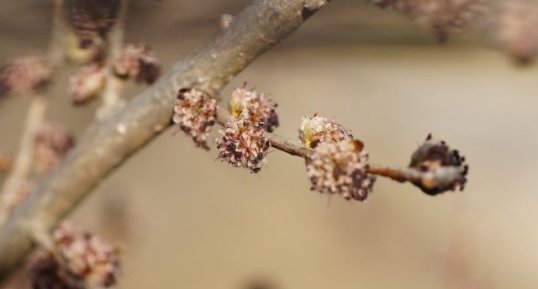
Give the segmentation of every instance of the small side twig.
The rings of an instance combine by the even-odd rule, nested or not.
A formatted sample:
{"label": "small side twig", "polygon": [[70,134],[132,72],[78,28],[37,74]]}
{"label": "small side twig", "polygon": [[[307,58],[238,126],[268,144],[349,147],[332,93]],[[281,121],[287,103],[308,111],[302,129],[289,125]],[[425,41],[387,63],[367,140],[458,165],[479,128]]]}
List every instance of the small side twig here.
{"label": "small side twig", "polygon": [[101,96],[102,100],[102,105],[97,112],[97,119],[103,120],[111,116],[116,112],[123,108],[126,103],[121,97],[121,93],[123,89],[123,81],[118,78],[114,75],[114,65],[121,56],[124,46],[124,33],[127,10],[129,4],[128,0],[121,1],[119,13],[114,25],[108,36],[108,54],[107,61],[106,84]]}
{"label": "small side twig", "polygon": [[30,105],[27,115],[19,149],[12,171],[7,177],[1,191],[0,198],[0,223],[2,223],[9,213],[13,205],[13,201],[18,193],[29,180],[33,167],[35,138],[44,121],[47,105],[47,101],[44,96],[35,96]]}

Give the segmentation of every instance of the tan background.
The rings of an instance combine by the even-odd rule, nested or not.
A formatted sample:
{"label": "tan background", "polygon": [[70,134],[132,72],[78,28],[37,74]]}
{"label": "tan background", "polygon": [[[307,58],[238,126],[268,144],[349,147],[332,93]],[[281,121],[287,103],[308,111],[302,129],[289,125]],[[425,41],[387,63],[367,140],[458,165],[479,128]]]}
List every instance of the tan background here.
{"label": "tan background", "polygon": [[[466,45],[461,40],[444,47],[437,45],[426,31],[391,13],[365,8],[363,1],[335,1],[286,41],[262,57],[236,78],[223,94],[226,99],[232,88],[245,80],[261,91],[268,92],[280,105],[278,110],[282,125],[276,132],[287,137],[295,137],[302,116],[316,112],[335,119],[353,130],[354,135],[365,141],[373,163],[406,165],[411,153],[430,131],[464,153],[470,164],[470,181],[464,193],[451,193],[431,198],[413,187],[379,179],[374,192],[365,203],[349,202],[310,191],[302,161],[277,151],[270,153],[268,165],[257,175],[231,168],[215,159],[215,148],[208,153],[194,147],[188,138],[169,130],[111,175],[73,216],[84,227],[121,240],[125,249],[125,267],[119,288],[248,288],[254,285],[288,289],[365,288],[430,289],[435,288],[536,288],[538,260],[536,219],[538,215],[537,193],[538,137],[538,69],[517,69],[500,53]],[[248,1],[141,1],[135,1],[128,27],[128,41],[147,41],[154,46],[167,67],[216,33],[219,14],[238,12]],[[41,51],[46,48],[49,24],[48,3],[26,0],[13,3],[4,0],[0,5],[0,56],[2,60]],[[55,87],[50,118],[63,123],[79,136],[93,114],[95,107],[73,108],[64,92],[66,71]],[[28,100],[21,97],[0,103],[0,150],[15,152]]]}

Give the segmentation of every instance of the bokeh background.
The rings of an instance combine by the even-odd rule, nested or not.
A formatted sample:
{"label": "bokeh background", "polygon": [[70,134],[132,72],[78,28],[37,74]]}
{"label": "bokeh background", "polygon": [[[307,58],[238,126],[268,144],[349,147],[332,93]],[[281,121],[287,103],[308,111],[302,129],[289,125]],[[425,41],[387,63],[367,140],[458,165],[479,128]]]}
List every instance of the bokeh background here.
{"label": "bokeh background", "polygon": [[[222,93],[225,101],[233,88],[246,81],[278,102],[281,126],[276,132],[287,137],[295,137],[302,117],[316,112],[334,119],[351,129],[365,143],[372,163],[406,166],[415,147],[431,132],[466,155],[470,166],[469,182],[465,191],[429,197],[410,185],[379,179],[374,192],[364,204],[310,192],[303,161],[277,151],[270,153],[268,165],[257,175],[217,162],[215,148],[208,152],[195,148],[190,139],[170,129],[107,178],[71,217],[82,227],[122,243],[125,263],[119,288],[255,288],[310,289],[343,288],[455,289],[536,288],[538,284],[538,231],[534,224],[538,214],[537,148],[538,144],[538,71],[536,67],[517,68],[502,53],[476,45],[465,36],[458,36],[446,45],[439,45],[429,31],[392,12],[370,7],[365,1],[335,0],[313,17],[294,34],[260,58],[237,77]],[[242,0],[159,1],[139,0],[133,1],[127,28],[127,41],[146,42],[153,46],[167,68],[216,33],[220,14],[238,12],[250,1]],[[50,21],[50,1],[21,0],[0,2],[0,61],[45,51],[49,37]],[[73,69],[66,69],[59,77],[53,88],[50,119],[63,124],[78,136],[94,116],[96,105],[73,107],[65,92],[67,76]],[[0,103],[0,150],[15,153],[29,100],[21,96]],[[144,88],[132,86],[126,95],[131,95]]]}

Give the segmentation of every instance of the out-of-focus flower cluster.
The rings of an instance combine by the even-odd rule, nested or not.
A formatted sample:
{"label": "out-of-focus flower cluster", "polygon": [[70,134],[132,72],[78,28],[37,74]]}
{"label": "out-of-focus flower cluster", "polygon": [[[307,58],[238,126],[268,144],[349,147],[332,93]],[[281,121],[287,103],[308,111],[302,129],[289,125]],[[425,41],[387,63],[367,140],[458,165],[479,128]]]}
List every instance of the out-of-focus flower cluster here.
{"label": "out-of-focus flower cluster", "polygon": [[27,56],[29,57],[18,58],[4,64],[0,69],[0,96],[2,96],[10,93],[21,94],[25,94],[38,92],[41,89],[47,84],[51,75],[51,69],[46,58],[41,56]]}
{"label": "out-of-focus flower cluster", "polygon": [[538,51],[538,34],[536,28],[538,25],[538,8],[534,5],[518,2],[508,2],[501,6],[498,12],[498,19],[496,23],[495,30],[497,39],[508,54],[514,58],[518,64],[527,64],[533,61]]}
{"label": "out-of-focus flower cluster", "polygon": [[[430,134],[422,144],[417,149],[412,155],[409,167],[417,169],[425,174],[423,179],[419,182],[413,183],[429,195],[436,195],[448,191],[463,190],[467,180],[468,166],[465,162],[465,157],[461,156],[458,150],[453,150],[443,141],[434,140]],[[428,176],[440,172],[443,170],[456,170],[459,176],[452,182],[448,183],[438,182]]]}
{"label": "out-of-focus flower cluster", "polygon": [[113,246],[98,237],[87,233],[83,233],[74,228],[72,224],[68,223],[64,223],[56,229],[53,235],[53,246],[52,251],[43,252],[35,257],[29,265],[29,271],[31,276],[33,288],[40,289],[47,289],[60,288],[64,289],[99,288],[109,288],[115,285],[120,271],[120,265],[119,250]]}
{"label": "out-of-focus flower cluster", "polygon": [[348,140],[353,138],[350,131],[332,120],[314,114],[313,116],[309,117],[308,116],[304,117],[299,131],[299,137],[301,141],[306,147],[315,148],[319,143],[328,142],[338,142],[344,140]]}
{"label": "out-of-focus flower cluster", "polygon": [[155,56],[154,52],[149,45],[141,43],[136,44],[131,44],[127,45],[124,51],[123,56],[114,63],[114,71],[115,75],[123,79],[134,79],[136,82],[150,84],[154,82],[160,76],[160,65],[158,60]]}
{"label": "out-of-focus flower cluster", "polygon": [[106,82],[106,64],[102,62],[97,62],[86,65],[82,67],[73,75],[69,78],[69,93],[74,104],[85,104],[97,96],[104,89]]}
{"label": "out-of-focus flower cluster", "polygon": [[443,42],[447,40],[450,32],[459,30],[477,19],[482,15],[485,8],[484,4],[485,0],[372,0],[373,3],[381,7],[391,7],[403,13],[420,24],[430,26],[436,33],[439,41]]}
{"label": "out-of-focus flower cluster", "polygon": [[79,46],[86,47],[94,44],[97,42],[101,42],[105,39],[107,34],[115,23],[117,19],[120,8],[122,4],[120,0],[97,0],[89,1],[67,0],[65,2],[65,11],[67,20],[73,30],[79,39]]}
{"label": "out-of-focus flower cluster", "polygon": [[198,146],[208,149],[207,138],[212,128],[216,124],[217,110],[216,100],[209,97],[199,90],[192,88],[184,88],[179,91],[177,100],[174,109],[173,122],[178,125],[181,130],[191,137]]}
{"label": "out-of-focus flower cluster", "polygon": [[[112,67],[112,72],[116,79],[107,79],[108,69],[108,65],[106,60],[101,59],[82,66],[69,80],[69,92],[74,104],[85,104],[103,92],[107,84],[121,86],[123,80],[132,79],[139,83],[151,84],[160,76],[160,65],[152,50],[146,44],[136,44],[132,45],[127,45],[123,55],[116,61]],[[107,83],[107,81],[112,81],[112,83]]]}
{"label": "out-of-focus flower cluster", "polygon": [[61,161],[74,144],[74,137],[64,128],[58,125],[51,124],[49,123],[44,125],[38,132],[35,137],[35,164],[37,173],[42,174],[49,172]]}
{"label": "out-of-focus flower cluster", "polygon": [[224,128],[219,131],[220,137],[216,140],[219,153],[219,159],[226,161],[234,167],[248,168],[253,174],[259,172],[266,161],[266,156],[270,147],[269,141],[264,134],[264,128],[260,123],[254,124],[248,118],[229,119],[225,124]]}
{"label": "out-of-focus flower cluster", "polygon": [[230,109],[232,117],[237,118],[248,118],[252,124],[260,124],[266,131],[271,132],[279,125],[278,116],[275,110],[278,104],[274,103],[263,94],[255,91],[246,89],[243,87],[233,91],[230,103]]}

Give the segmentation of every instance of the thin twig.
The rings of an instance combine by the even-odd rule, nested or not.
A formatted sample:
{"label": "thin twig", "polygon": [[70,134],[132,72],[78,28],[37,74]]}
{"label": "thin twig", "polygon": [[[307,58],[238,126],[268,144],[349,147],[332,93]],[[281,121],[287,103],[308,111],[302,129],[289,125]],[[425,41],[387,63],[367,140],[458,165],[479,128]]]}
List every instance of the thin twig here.
{"label": "thin twig", "polygon": [[18,198],[17,196],[23,188],[29,181],[33,166],[34,154],[35,138],[44,121],[47,105],[47,99],[43,96],[34,96],[29,107],[18,152],[12,171],[7,177],[1,191],[0,198],[0,223],[2,223],[9,214],[14,204]]}
{"label": "thin twig", "polygon": [[[422,188],[426,188],[434,186],[444,187],[448,187],[460,178],[466,167],[445,167],[430,171],[421,171],[414,168],[396,168],[387,166],[375,165],[369,165],[368,169],[368,173],[379,176],[388,178],[402,183],[406,182],[410,182]],[[272,147],[286,153],[304,158],[308,158],[313,150],[304,146],[299,140],[291,140],[275,134],[266,132],[265,136],[269,141]],[[217,117],[217,123],[223,127],[230,116],[230,114],[223,109],[219,109],[219,113]]]}
{"label": "thin twig", "polygon": [[[45,121],[46,110],[48,105],[48,101],[45,95],[39,95],[34,96],[29,107],[26,120],[17,155],[11,173],[8,175],[0,192],[0,225],[4,222],[18,198],[21,191],[28,183],[32,172],[34,159],[34,145],[36,134]],[[62,7],[64,0],[52,0],[52,19],[51,38],[48,51],[48,62],[53,72],[64,62],[64,46],[63,37],[65,30]]]}
{"label": "thin twig", "polygon": [[47,177],[30,196],[13,213],[0,230],[0,281],[19,266],[35,245],[24,224],[37,222],[41,227],[50,232],[62,218],[72,211],[83,198],[107,176],[124,162],[130,156],[162,132],[169,124],[177,91],[182,87],[196,87],[214,95],[236,75],[258,57],[296,29],[310,16],[327,4],[328,0],[256,0],[239,14],[235,18],[227,29],[221,32],[205,45],[195,51],[171,70],[152,86],[133,98],[119,113],[104,121],[93,123],[76,146],[68,155],[60,166]]}
{"label": "thin twig", "polygon": [[124,99],[121,98],[121,92],[123,91],[124,81],[114,75],[114,65],[119,58],[121,57],[124,46],[125,23],[129,2],[128,0],[122,0],[120,3],[120,8],[117,19],[113,27],[108,36],[107,45],[108,43],[106,82],[105,88],[101,95],[102,100],[102,104],[97,113],[97,117],[100,121],[110,117],[124,107],[126,103]]}

